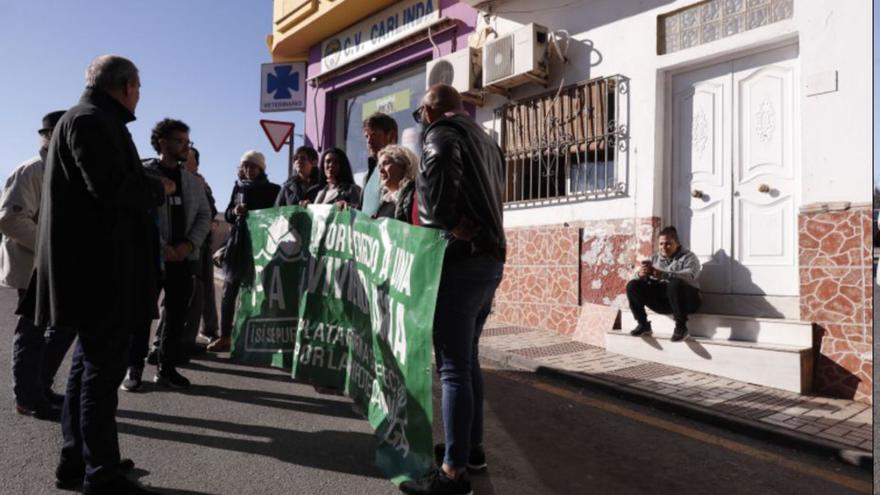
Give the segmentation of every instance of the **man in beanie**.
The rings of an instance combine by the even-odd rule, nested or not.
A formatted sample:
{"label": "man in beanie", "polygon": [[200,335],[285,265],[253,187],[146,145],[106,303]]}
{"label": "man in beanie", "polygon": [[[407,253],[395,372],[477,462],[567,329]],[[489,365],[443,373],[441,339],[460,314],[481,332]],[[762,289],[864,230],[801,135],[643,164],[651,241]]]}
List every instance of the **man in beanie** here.
{"label": "man in beanie", "polygon": [[[269,181],[266,172],[266,164],[264,154],[251,149],[242,155],[238,170],[238,180],[235,185],[224,215],[227,222],[231,224],[230,240],[239,239],[238,233],[246,219],[248,211],[274,207],[275,200],[280,190],[280,186]],[[220,336],[208,345],[207,350],[211,352],[229,352],[231,348],[231,336],[235,310],[235,305],[241,283],[241,272],[243,267],[227,257],[223,262],[224,282],[221,304]],[[227,253],[233,250],[228,242]]]}
{"label": "man in beanie", "polygon": [[[3,236],[0,246],[0,285],[16,289],[20,300],[25,294],[33,269],[37,227],[45,160],[53,129],[65,111],[55,111],[44,116],[39,130],[40,144],[39,154],[19,165],[7,180],[0,204],[0,232]],[[53,392],[51,386],[57,371],[75,337],[75,333],[65,329],[51,328],[44,337],[43,328],[36,327],[30,318],[21,316],[14,331],[12,369],[16,412],[42,419],[55,419],[60,417],[60,409],[64,396]]]}

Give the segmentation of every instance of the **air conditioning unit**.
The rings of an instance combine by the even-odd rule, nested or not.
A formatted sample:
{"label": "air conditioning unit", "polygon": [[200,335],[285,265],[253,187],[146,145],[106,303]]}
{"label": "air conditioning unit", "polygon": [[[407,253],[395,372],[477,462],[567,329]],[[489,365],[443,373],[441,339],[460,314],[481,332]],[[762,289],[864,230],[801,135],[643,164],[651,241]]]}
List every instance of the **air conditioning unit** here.
{"label": "air conditioning unit", "polygon": [[483,49],[483,87],[504,90],[531,82],[547,85],[549,77],[549,32],[546,27],[532,23],[496,39],[487,41]]}
{"label": "air conditioning unit", "polygon": [[442,83],[450,85],[456,89],[466,100],[482,104],[481,83],[481,66],[480,49],[470,47],[427,62],[426,70],[426,89],[435,84]]}

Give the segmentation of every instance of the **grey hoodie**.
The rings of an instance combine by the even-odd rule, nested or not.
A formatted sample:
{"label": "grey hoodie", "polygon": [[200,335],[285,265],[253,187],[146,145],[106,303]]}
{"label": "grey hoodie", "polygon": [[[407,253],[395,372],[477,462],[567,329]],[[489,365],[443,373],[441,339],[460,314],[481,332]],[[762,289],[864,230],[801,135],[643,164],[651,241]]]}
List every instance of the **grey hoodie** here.
{"label": "grey hoodie", "polygon": [[682,245],[679,250],[669,258],[662,257],[660,254],[653,255],[651,259],[654,268],[662,272],[659,280],[668,280],[672,278],[678,278],[695,288],[700,289],[698,278],[701,271],[701,264],[697,256]]}

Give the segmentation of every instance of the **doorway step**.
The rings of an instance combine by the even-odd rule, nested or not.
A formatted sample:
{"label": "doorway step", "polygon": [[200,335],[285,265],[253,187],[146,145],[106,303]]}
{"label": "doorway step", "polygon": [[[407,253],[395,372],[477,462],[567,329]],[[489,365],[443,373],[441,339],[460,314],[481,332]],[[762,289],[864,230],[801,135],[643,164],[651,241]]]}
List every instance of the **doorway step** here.
{"label": "doorway step", "polygon": [[688,322],[690,336],[682,342],[671,342],[674,325],[673,317],[649,312],[648,317],[652,324],[653,335],[636,337],[630,335],[629,331],[637,326],[635,320],[627,309],[621,314],[621,328],[606,332],[606,346],[608,351],[636,358],[799,393],[807,393],[811,390],[814,359],[812,341],[812,327],[811,323],[790,319],[768,318],[702,313],[691,315]]}

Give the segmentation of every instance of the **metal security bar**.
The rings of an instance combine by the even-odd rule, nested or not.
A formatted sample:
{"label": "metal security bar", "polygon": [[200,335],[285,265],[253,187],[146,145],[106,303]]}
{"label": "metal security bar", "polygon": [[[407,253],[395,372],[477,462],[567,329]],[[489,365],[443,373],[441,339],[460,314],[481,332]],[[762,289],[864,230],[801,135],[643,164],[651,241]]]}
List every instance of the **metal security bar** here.
{"label": "metal security bar", "polygon": [[501,120],[501,142],[506,162],[505,207],[509,209],[539,206],[556,203],[613,197],[625,194],[625,169],[620,168],[627,154],[628,142],[627,110],[622,103],[628,91],[628,80],[622,76],[616,75],[578,83],[534,97],[509,103],[496,110],[496,121]]}

